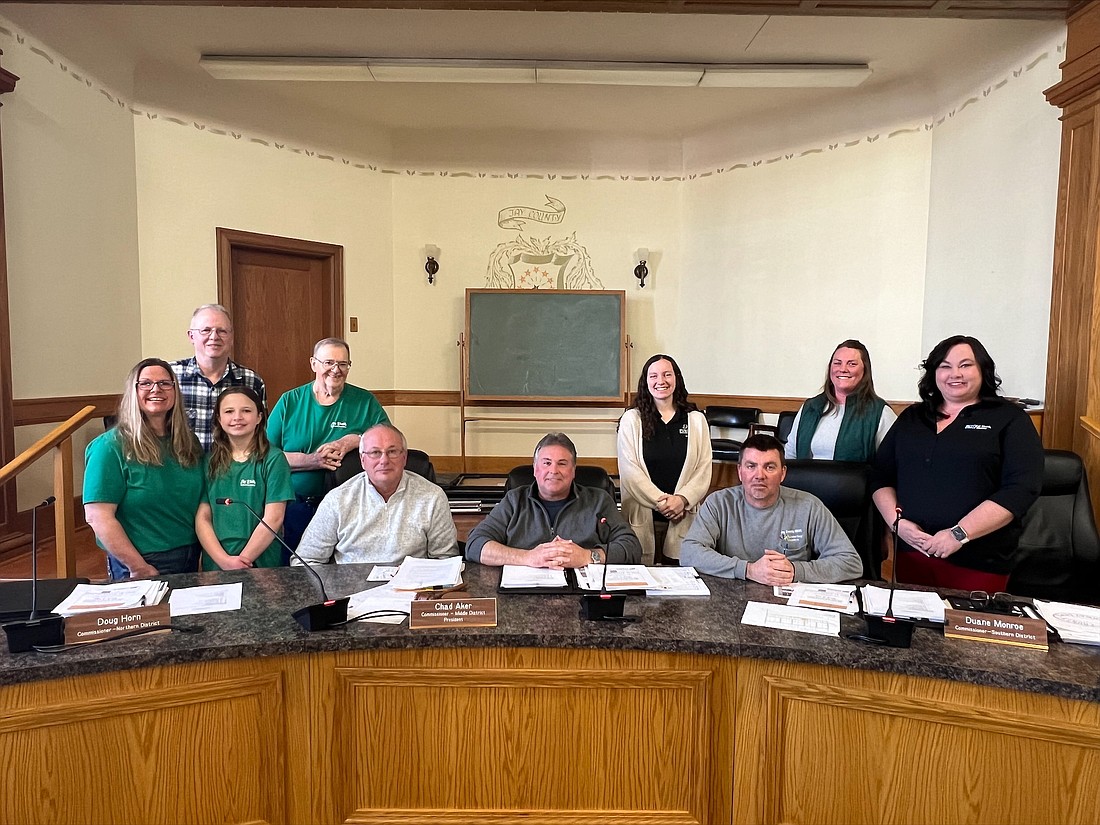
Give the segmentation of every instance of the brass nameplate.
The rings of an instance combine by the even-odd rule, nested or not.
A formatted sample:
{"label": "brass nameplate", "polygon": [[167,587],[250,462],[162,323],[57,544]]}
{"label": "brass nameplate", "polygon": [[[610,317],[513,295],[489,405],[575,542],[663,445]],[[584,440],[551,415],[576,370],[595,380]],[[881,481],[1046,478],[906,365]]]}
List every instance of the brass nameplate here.
{"label": "brass nameplate", "polygon": [[469,598],[467,599],[448,599],[417,601],[411,602],[410,629],[420,629],[462,627],[497,627],[497,598]]}
{"label": "brass nameplate", "polygon": [[1027,617],[948,609],[945,613],[944,637],[972,640],[1044,650],[1048,650],[1047,627],[1045,620]]}
{"label": "brass nameplate", "polygon": [[167,627],[171,622],[170,608],[168,603],[129,609],[90,612],[78,614],[65,619],[65,644],[86,643],[141,630],[146,631],[159,626]]}

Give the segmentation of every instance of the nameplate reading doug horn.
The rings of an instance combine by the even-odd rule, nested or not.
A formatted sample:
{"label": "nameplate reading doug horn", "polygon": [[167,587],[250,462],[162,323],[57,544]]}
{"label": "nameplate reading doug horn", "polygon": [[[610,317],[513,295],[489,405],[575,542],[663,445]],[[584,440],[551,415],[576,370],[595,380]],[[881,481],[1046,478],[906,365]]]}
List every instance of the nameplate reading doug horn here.
{"label": "nameplate reading doug horn", "polygon": [[410,629],[421,629],[463,627],[497,627],[497,598],[471,598],[467,599],[412,601],[411,606]]}
{"label": "nameplate reading doug horn", "polygon": [[82,613],[65,619],[65,645],[97,641],[107,638],[137,631],[154,632],[155,627],[164,627],[166,632],[171,621],[170,606],[165,604],[128,609]]}
{"label": "nameplate reading doug horn", "polygon": [[1042,619],[949,609],[945,611],[944,635],[949,638],[964,639],[1044,650],[1048,650],[1047,625]]}

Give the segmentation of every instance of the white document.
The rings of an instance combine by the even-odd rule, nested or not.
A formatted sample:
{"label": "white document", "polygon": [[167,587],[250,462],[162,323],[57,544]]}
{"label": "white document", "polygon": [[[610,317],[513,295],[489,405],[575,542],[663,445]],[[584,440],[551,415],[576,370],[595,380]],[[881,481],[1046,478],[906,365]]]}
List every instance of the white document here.
{"label": "white document", "polygon": [[1034,605],[1044,620],[1058,632],[1064,643],[1100,645],[1100,608],[1057,602],[1051,602],[1034,599]]}
{"label": "white document", "polygon": [[677,597],[710,596],[709,588],[698,575],[694,567],[681,567],[663,566],[649,568],[649,572],[658,584],[658,589],[647,589],[646,593],[647,597]]}
{"label": "white document", "polygon": [[833,610],[848,614],[854,614],[858,612],[858,608],[855,598],[856,585],[796,583],[793,587],[787,604],[791,606]]}
{"label": "white document", "polygon": [[403,560],[396,575],[391,580],[395,590],[423,590],[435,587],[452,587],[460,583],[463,559],[461,555],[442,559],[434,559],[407,557]]}
{"label": "white document", "polygon": [[236,582],[227,584],[200,586],[173,590],[169,601],[171,617],[236,610],[241,609],[243,582]]}
{"label": "white document", "polygon": [[[893,597],[892,606],[893,615],[898,618],[915,619],[925,619],[939,624],[945,621],[945,605],[943,600],[936,592],[895,589]],[[861,590],[865,611],[868,615],[879,616],[885,615],[890,601],[890,589],[866,584]]]}
{"label": "white document", "polygon": [[839,636],[840,626],[840,614],[835,612],[750,601],[746,606],[742,619],[743,624],[762,626],[776,629],[821,635]]}
{"label": "white document", "polygon": [[167,582],[158,580],[139,580],[102,585],[77,584],[70,595],[57,605],[53,612],[59,615],[68,616],[83,612],[130,609],[159,604],[168,590]]}
{"label": "white document", "polygon": [[627,590],[655,589],[659,586],[650,569],[642,565],[590,564],[583,568],[578,568],[575,572],[579,587],[585,590],[600,590],[604,588],[604,578],[606,568],[606,591]]}
{"label": "white document", "polygon": [[519,565],[503,565],[500,587],[504,589],[515,588],[538,588],[542,587],[553,588],[566,588],[568,584],[564,570],[554,570],[546,568],[535,568]]}
{"label": "white document", "polygon": [[370,572],[368,576],[368,581],[380,582],[383,581],[389,581],[395,576],[399,569],[397,566],[389,566],[375,565]]}
{"label": "white document", "polygon": [[[411,612],[411,603],[415,597],[415,591],[398,591],[393,588],[391,581],[380,586],[353,594],[349,597],[348,612],[349,622],[358,620],[389,624],[401,624]],[[381,611],[386,614],[360,619],[358,617]]]}

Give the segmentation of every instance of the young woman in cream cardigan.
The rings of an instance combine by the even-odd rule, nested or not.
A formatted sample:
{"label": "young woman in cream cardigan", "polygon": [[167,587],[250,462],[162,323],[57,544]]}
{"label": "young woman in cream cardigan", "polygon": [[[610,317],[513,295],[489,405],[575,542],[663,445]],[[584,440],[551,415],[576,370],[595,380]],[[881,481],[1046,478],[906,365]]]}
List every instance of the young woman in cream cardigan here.
{"label": "young woman in cream cardigan", "polygon": [[641,370],[634,406],[626,411],[619,422],[617,448],[623,514],[641,542],[644,564],[678,564],[681,539],[687,533],[699,505],[709,490],[712,472],[712,457],[709,427],[703,414],[690,402],[680,369],[670,356],[658,353],[648,360]]}

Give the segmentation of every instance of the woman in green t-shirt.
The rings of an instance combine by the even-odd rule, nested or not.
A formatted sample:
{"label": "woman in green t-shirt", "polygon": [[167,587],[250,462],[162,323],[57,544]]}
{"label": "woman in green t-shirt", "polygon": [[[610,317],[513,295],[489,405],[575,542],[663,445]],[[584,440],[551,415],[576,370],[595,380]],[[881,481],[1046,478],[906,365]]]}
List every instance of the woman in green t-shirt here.
{"label": "woman in green t-shirt", "polygon": [[[205,492],[196,517],[196,531],[203,548],[202,570],[225,570],[279,566],[281,548],[272,531],[279,531],[283,522],[287,502],[294,499],[289,465],[283,452],[271,447],[263,425],[266,413],[258,395],[249,387],[233,387],[222,392],[215,405],[212,448],[204,463]],[[218,499],[229,499],[233,504],[217,504]],[[267,526],[258,522],[257,515],[262,517]]]}
{"label": "woman in green t-shirt", "polygon": [[193,526],[202,488],[201,448],[188,423],[177,380],[168,363],[159,358],[142,359],[130,372],[119,403],[117,426],[90,442],[86,451],[83,497],[86,519],[108,557],[108,569],[111,579],[142,578],[197,570],[200,549]]}

